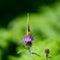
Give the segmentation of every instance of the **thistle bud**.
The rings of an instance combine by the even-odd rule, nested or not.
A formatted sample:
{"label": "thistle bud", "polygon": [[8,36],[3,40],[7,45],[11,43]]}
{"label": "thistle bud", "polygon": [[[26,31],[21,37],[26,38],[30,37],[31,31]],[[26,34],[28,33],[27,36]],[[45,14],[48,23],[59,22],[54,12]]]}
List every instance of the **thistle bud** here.
{"label": "thistle bud", "polygon": [[47,49],[45,49],[45,53],[47,56],[50,52],[50,51],[47,47]]}

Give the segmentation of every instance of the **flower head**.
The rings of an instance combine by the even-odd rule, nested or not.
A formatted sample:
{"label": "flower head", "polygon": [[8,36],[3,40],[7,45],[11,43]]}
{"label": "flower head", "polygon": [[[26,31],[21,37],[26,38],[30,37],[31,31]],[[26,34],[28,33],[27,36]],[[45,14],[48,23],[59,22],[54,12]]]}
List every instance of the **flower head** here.
{"label": "flower head", "polygon": [[30,35],[27,36],[26,35],[23,39],[23,42],[27,42],[25,43],[30,42],[31,42],[35,39]]}

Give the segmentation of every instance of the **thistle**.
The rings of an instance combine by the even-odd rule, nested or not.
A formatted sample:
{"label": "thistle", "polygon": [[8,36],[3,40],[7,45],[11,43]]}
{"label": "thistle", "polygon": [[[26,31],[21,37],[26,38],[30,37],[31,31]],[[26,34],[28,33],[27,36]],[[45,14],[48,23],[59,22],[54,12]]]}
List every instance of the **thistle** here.
{"label": "thistle", "polygon": [[32,60],[32,58],[31,53],[32,55],[30,48],[32,45],[32,41],[35,39],[31,36],[30,32],[30,28],[29,21],[29,12],[27,15],[27,24],[28,22],[27,27],[27,34],[23,39],[24,44],[25,42],[27,49],[28,47],[28,51],[31,59]]}

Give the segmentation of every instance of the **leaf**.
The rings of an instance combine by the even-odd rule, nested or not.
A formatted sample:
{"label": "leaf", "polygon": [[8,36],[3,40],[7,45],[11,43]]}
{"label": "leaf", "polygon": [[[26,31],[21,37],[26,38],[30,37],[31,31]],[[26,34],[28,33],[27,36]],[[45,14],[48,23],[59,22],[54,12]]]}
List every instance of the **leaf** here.
{"label": "leaf", "polygon": [[32,54],[36,55],[40,57],[42,57],[40,55],[34,52],[32,52]]}
{"label": "leaf", "polygon": [[18,51],[17,54],[23,53],[25,50],[21,51]]}

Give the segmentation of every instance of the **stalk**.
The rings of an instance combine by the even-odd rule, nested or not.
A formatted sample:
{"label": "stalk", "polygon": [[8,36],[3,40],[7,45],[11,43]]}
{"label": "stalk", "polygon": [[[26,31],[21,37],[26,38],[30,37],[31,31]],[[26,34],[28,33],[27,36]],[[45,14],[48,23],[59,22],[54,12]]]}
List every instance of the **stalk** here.
{"label": "stalk", "polygon": [[30,56],[30,60],[33,60],[32,55],[30,48],[28,48],[28,52]]}
{"label": "stalk", "polygon": [[46,55],[46,60],[48,60],[48,55]]}

